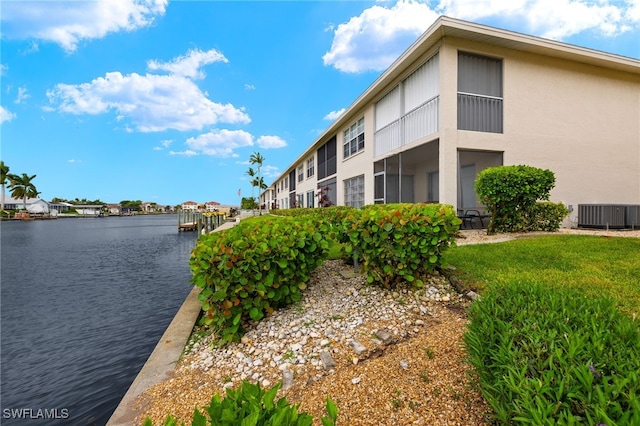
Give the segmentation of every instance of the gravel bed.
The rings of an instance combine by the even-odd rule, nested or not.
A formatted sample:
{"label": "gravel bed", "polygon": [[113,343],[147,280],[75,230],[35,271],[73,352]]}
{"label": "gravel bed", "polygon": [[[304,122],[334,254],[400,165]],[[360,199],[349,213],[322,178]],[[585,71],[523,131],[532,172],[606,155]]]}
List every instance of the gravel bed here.
{"label": "gravel bed", "polygon": [[[137,401],[142,414],[137,423],[148,416],[157,424],[162,424],[167,414],[173,414],[189,425],[194,407],[206,406],[216,392],[223,395],[226,388],[238,386],[243,379],[269,388],[279,382],[284,384],[277,397],[284,397],[315,417],[314,425],[320,425],[327,396],[332,398],[339,408],[338,423],[352,425],[489,425],[487,406],[480,394],[471,387],[462,338],[467,322],[465,313],[470,302],[452,288],[447,280],[439,275],[432,277],[421,291],[406,287],[392,291],[368,285],[364,277],[353,273],[353,267],[340,260],[327,261],[315,271],[301,301],[260,321],[245,324],[246,333],[240,342],[217,348],[212,347],[210,337],[195,343],[179,362],[172,378],[147,390]],[[502,234],[487,236],[485,230],[463,230],[456,244],[490,243],[539,234]],[[640,237],[640,231],[561,230],[572,233],[608,236]]]}

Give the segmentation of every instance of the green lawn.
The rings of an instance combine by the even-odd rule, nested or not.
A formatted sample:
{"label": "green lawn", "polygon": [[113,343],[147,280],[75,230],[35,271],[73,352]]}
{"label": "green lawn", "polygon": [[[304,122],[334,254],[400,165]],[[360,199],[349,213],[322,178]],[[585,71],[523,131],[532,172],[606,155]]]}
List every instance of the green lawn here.
{"label": "green lawn", "polygon": [[633,316],[640,314],[640,239],[632,238],[565,235],[553,235],[521,239],[502,243],[473,245],[454,247],[448,250],[445,255],[446,262],[455,267],[458,278],[471,288],[481,293],[492,285],[500,285],[510,282],[526,284],[533,283],[574,287],[593,297],[600,296],[611,297],[622,311]]}

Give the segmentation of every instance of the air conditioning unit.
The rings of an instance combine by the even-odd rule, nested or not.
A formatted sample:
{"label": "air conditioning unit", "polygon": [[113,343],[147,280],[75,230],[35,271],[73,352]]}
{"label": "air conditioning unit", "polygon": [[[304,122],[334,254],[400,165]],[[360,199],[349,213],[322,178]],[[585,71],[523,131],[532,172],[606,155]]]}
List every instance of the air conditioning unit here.
{"label": "air conditioning unit", "polygon": [[578,227],[603,228],[625,228],[626,224],[626,212],[628,206],[624,205],[606,204],[578,204]]}
{"label": "air conditioning unit", "polygon": [[626,207],[626,212],[625,227],[633,229],[640,229],[640,205],[630,205]]}

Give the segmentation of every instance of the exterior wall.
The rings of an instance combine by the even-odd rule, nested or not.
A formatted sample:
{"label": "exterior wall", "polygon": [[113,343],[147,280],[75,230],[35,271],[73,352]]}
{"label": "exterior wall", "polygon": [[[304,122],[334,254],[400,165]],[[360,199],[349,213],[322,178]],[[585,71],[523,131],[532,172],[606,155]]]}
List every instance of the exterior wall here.
{"label": "exterior wall", "polygon": [[[556,186],[552,193],[552,201],[573,205],[572,220],[577,220],[577,203],[640,203],[640,76],[554,58],[455,39],[448,39],[441,56],[443,67],[450,70],[443,92],[444,146],[444,155],[441,149],[441,168],[449,181],[442,182],[449,200],[456,192],[450,180],[455,178],[455,162],[454,149],[467,149],[504,151],[504,165],[524,164],[552,170],[556,177]],[[504,134],[499,134],[456,130],[456,99],[453,87],[458,49],[475,53],[503,58],[504,120]]]}
{"label": "exterior wall", "polygon": [[[365,180],[364,187],[365,195],[364,204],[373,204],[374,198],[373,160],[374,136],[374,107],[372,103],[363,110],[359,110],[357,114],[353,114],[347,125],[342,128],[337,135],[337,189],[336,187],[338,205],[344,205],[345,198],[344,187],[344,181],[363,174]],[[344,142],[344,131],[361,117],[364,117],[365,137],[364,150],[352,155],[345,159],[343,146]]]}

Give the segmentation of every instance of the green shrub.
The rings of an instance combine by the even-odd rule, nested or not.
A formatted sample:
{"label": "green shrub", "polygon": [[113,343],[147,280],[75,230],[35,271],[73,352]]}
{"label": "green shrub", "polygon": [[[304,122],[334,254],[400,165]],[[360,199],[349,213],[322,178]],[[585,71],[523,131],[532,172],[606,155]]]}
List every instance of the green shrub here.
{"label": "green shrub", "polygon": [[[207,426],[207,424],[225,426],[312,426],[313,419],[309,414],[298,412],[298,406],[292,406],[284,397],[274,402],[280,383],[267,391],[258,386],[245,381],[237,390],[227,389],[225,398],[221,399],[218,394],[214,395],[209,405],[203,408],[204,412],[200,412],[196,407],[191,426]],[[337,418],[338,410],[333,402],[327,397],[326,408],[329,416],[322,418],[323,426],[331,426],[335,424]],[[178,424],[176,417],[168,416],[165,422],[165,426],[174,426]],[[142,426],[152,426],[152,421],[146,418]]]}
{"label": "green shrub", "polygon": [[361,260],[369,282],[375,282],[391,288],[402,281],[408,281],[418,288],[424,285],[422,278],[426,275],[434,273],[442,264],[441,255],[454,240],[454,236],[458,230],[460,222],[452,206],[437,204],[389,204],[367,206],[359,210],[354,209],[349,212],[344,220],[344,228],[346,239],[345,250],[350,257],[355,251]]}
{"label": "green shrub", "polygon": [[588,298],[577,290],[537,285],[514,284],[493,288],[471,306],[469,314],[470,322],[465,338],[469,360],[475,371],[480,389],[500,424],[527,423],[538,425],[577,424],[623,425],[640,424],[640,330],[632,320],[617,311],[610,300]]}
{"label": "green shrub", "polygon": [[523,223],[522,221],[523,228],[522,230],[527,232],[534,231],[544,231],[553,232],[558,230],[562,221],[569,213],[569,211],[565,205],[561,203],[543,202],[538,202],[530,206],[530,207],[524,214]]}
{"label": "green shrub", "polygon": [[475,189],[481,202],[486,206],[490,216],[487,233],[491,234],[498,232],[513,232],[523,228],[523,222],[529,209],[539,200],[548,200],[552,189],[555,185],[555,177],[552,171],[523,165],[505,166],[487,168],[480,172],[475,182]]}
{"label": "green shrub", "polygon": [[311,272],[321,265],[328,252],[330,228],[307,217],[295,218],[286,217],[249,222],[221,232],[211,233],[200,237],[191,255],[190,265],[193,276],[191,281],[202,290],[199,296],[203,311],[202,322],[217,330],[220,343],[239,340],[243,333],[242,320],[258,320],[278,309],[301,299],[301,290],[305,289]]}

